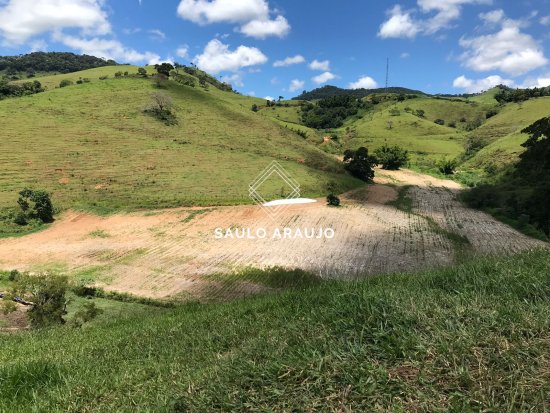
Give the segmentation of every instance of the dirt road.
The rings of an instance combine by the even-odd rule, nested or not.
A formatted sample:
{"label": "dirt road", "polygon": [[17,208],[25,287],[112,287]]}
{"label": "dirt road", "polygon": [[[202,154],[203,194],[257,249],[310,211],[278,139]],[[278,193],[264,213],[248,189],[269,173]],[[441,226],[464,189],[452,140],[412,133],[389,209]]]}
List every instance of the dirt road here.
{"label": "dirt road", "polygon": [[[208,275],[231,272],[248,266],[259,267],[278,266],[303,268],[326,277],[350,278],[370,274],[415,270],[453,263],[458,250],[482,254],[493,253],[506,254],[547,244],[528,238],[484,213],[466,208],[456,198],[459,184],[404,170],[400,171],[379,171],[375,184],[344,195],[341,208],[328,208],[322,200],[315,204],[289,206],[275,222],[258,206],[248,206],[160,210],[102,217],[74,212],[66,212],[47,230],[19,238],[0,240],[0,268],[36,271],[51,268],[63,271],[80,280],[97,283],[108,289],[155,297],[180,296],[194,298],[234,297],[260,291],[265,287],[250,283],[222,284]],[[277,228],[290,228],[294,237],[298,228],[302,231],[321,228],[334,230],[334,237],[313,239],[271,237]],[[412,185],[408,190],[412,208],[409,213],[386,203],[397,198],[399,186]],[[266,232],[266,238],[237,239],[235,230],[249,227],[253,236]],[[224,237],[216,239],[216,228],[220,228]],[[225,238],[228,228],[234,238]]]}

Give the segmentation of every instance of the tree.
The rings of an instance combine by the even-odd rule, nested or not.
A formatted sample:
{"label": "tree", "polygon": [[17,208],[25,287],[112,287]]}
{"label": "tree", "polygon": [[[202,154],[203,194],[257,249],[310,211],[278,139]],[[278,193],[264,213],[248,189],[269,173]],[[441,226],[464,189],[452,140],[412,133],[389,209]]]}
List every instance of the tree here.
{"label": "tree", "polygon": [[382,165],[382,169],[393,170],[397,170],[408,162],[409,158],[408,151],[396,145],[392,147],[386,144],[381,147],[375,150],[375,155],[378,164]]}
{"label": "tree", "polygon": [[64,276],[49,274],[34,275],[24,274],[20,274],[17,279],[13,288],[10,294],[13,297],[20,297],[33,304],[27,313],[31,326],[39,328],[52,326],[65,323],[63,317],[66,313],[66,301],[65,297],[68,287],[68,278]]}
{"label": "tree", "polygon": [[346,150],[344,153],[344,168],[354,176],[366,182],[372,181],[374,177],[374,171],[373,169],[377,162],[375,158],[369,155],[368,149],[364,147],[359,147],[356,151],[350,150]]}
{"label": "tree", "polygon": [[168,78],[170,75],[170,73],[173,69],[174,71],[174,66],[172,64],[168,63],[164,62],[166,63],[158,64],[157,64],[154,66],[157,71],[158,74],[162,74],[166,76]]}
{"label": "tree", "polygon": [[142,76],[143,77],[147,77],[147,70],[145,68],[141,67],[139,68],[138,69],[138,75]]}
{"label": "tree", "polygon": [[258,107],[257,104],[253,104],[251,108],[251,109],[253,112],[257,112],[258,111]]}
{"label": "tree", "polygon": [[39,190],[34,190],[26,188],[19,193],[18,205],[20,206],[25,222],[29,219],[38,219],[45,223],[53,222],[54,209],[49,195],[47,192]]}
{"label": "tree", "polygon": [[158,119],[163,121],[167,125],[174,125],[178,123],[177,119],[172,112],[173,106],[173,102],[171,98],[167,95],[163,93],[156,92],[151,95],[151,101],[148,106],[144,110],[144,112],[150,114]]}
{"label": "tree", "polygon": [[168,77],[162,73],[157,73],[152,76],[156,87],[158,88],[162,88],[165,87],[168,80]]}

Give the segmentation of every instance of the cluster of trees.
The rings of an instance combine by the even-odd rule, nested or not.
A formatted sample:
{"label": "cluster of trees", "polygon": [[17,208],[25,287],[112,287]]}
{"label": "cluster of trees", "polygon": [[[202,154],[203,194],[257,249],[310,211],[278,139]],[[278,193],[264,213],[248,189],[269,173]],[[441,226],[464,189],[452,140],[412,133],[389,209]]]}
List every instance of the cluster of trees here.
{"label": "cluster of trees", "polygon": [[350,96],[335,96],[322,99],[315,104],[309,103],[302,106],[302,120],[303,124],[309,127],[317,129],[322,129],[337,128],[343,125],[344,121],[349,117],[355,115],[363,105],[362,101]]}
{"label": "cluster of trees", "polygon": [[172,99],[167,94],[156,92],[151,95],[151,100],[149,104],[144,108],[144,112],[150,115],[163,122],[169,126],[178,124],[178,120],[173,112],[174,105]]}
{"label": "cluster of trees", "polygon": [[550,235],[550,117],[544,117],[521,131],[530,136],[522,145],[527,149],[520,156],[520,160],[510,172],[503,175],[496,185],[486,185],[475,188],[465,195],[466,201],[472,206],[480,208],[490,208],[500,214],[513,219],[522,224],[530,224],[548,236]]}
{"label": "cluster of trees", "polygon": [[26,82],[18,84],[13,83],[9,83],[5,80],[0,80],[0,100],[11,97],[17,97],[30,95],[44,91],[44,89],[39,81]]}
{"label": "cluster of trees", "polygon": [[495,95],[495,99],[500,103],[515,102],[520,102],[539,97],[550,96],[550,87],[539,88],[525,89],[513,89],[501,86],[499,92]]}
{"label": "cluster of trees", "polygon": [[32,52],[34,53],[16,56],[6,56],[0,57],[0,71],[6,70],[8,73],[23,72],[31,73],[36,72],[52,72],[69,73],[99,67],[118,64],[113,60],[107,60],[87,55],[78,55],[66,52]]}
{"label": "cluster of trees", "polygon": [[309,92],[304,91],[298,96],[291,99],[297,100],[307,100],[309,101],[323,99],[338,96],[349,96],[357,99],[376,94],[381,94],[385,93],[390,94],[395,94],[402,97],[402,100],[417,97],[417,95],[424,95],[423,92],[400,87],[395,87],[372,89],[344,89],[328,85],[323,87],[315,89]]}

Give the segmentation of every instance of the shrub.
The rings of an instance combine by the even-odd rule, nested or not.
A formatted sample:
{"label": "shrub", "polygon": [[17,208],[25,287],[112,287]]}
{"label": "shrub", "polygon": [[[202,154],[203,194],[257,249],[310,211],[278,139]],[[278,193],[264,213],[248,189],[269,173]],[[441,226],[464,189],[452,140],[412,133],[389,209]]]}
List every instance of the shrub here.
{"label": "shrub", "polygon": [[122,77],[123,73],[120,71],[119,71],[114,74],[115,78],[119,78]]}
{"label": "shrub", "polygon": [[259,110],[257,104],[253,104],[251,108],[251,109],[253,112],[257,112]]}
{"label": "shrub", "polygon": [[108,75],[104,75],[106,76],[101,76],[100,75],[99,80],[104,80],[108,79]]}
{"label": "shrub", "polygon": [[74,84],[73,83],[71,80],[67,79],[62,79],[59,85],[60,88],[66,87]]}
{"label": "shrub", "polygon": [[437,119],[433,122],[439,125],[443,125],[441,126],[445,125],[445,121],[442,119]]}
{"label": "shrub", "polygon": [[329,194],[326,199],[327,199],[327,205],[332,206],[340,206],[340,201],[339,197],[333,194]]}
{"label": "shrub", "polygon": [[453,174],[455,170],[457,165],[457,161],[453,159],[446,158],[442,158],[437,164],[438,170],[442,173],[446,175],[451,175]]}
{"label": "shrub", "polygon": [[102,313],[103,313],[103,310],[97,307],[93,300],[84,304],[83,308],[77,311],[74,316],[73,321],[74,325],[79,327],[83,324],[92,320]]}
{"label": "shrub", "polygon": [[138,75],[142,76],[143,77],[147,77],[147,70],[145,68],[141,67],[139,68],[138,69]]}
{"label": "shrub", "polygon": [[397,170],[408,162],[409,158],[408,151],[396,145],[391,147],[385,144],[381,147],[375,150],[375,156],[378,164],[382,165],[382,169],[393,170]]}
{"label": "shrub", "polygon": [[18,205],[20,207],[26,223],[28,219],[38,219],[44,223],[53,222],[54,209],[48,193],[40,190],[34,190],[26,188],[19,193]]}
{"label": "shrub", "polygon": [[396,108],[391,108],[389,112],[391,116],[400,116],[400,110]]}
{"label": "shrub", "polygon": [[418,109],[417,111],[416,109],[415,115],[419,117],[424,118],[425,114],[425,111],[422,109]]}

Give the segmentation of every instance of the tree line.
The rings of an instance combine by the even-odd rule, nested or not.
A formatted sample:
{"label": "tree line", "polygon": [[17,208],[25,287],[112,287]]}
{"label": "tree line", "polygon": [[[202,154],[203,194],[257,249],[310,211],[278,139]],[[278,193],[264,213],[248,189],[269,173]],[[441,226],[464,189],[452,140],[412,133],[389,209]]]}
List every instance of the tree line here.
{"label": "tree line", "polygon": [[0,56],[0,71],[5,71],[9,75],[14,75],[18,72],[26,72],[32,74],[35,72],[50,72],[69,73],[93,68],[113,65],[117,65],[117,61],[109,60],[87,55],[78,55],[68,52],[34,52],[32,53],[15,56]]}

